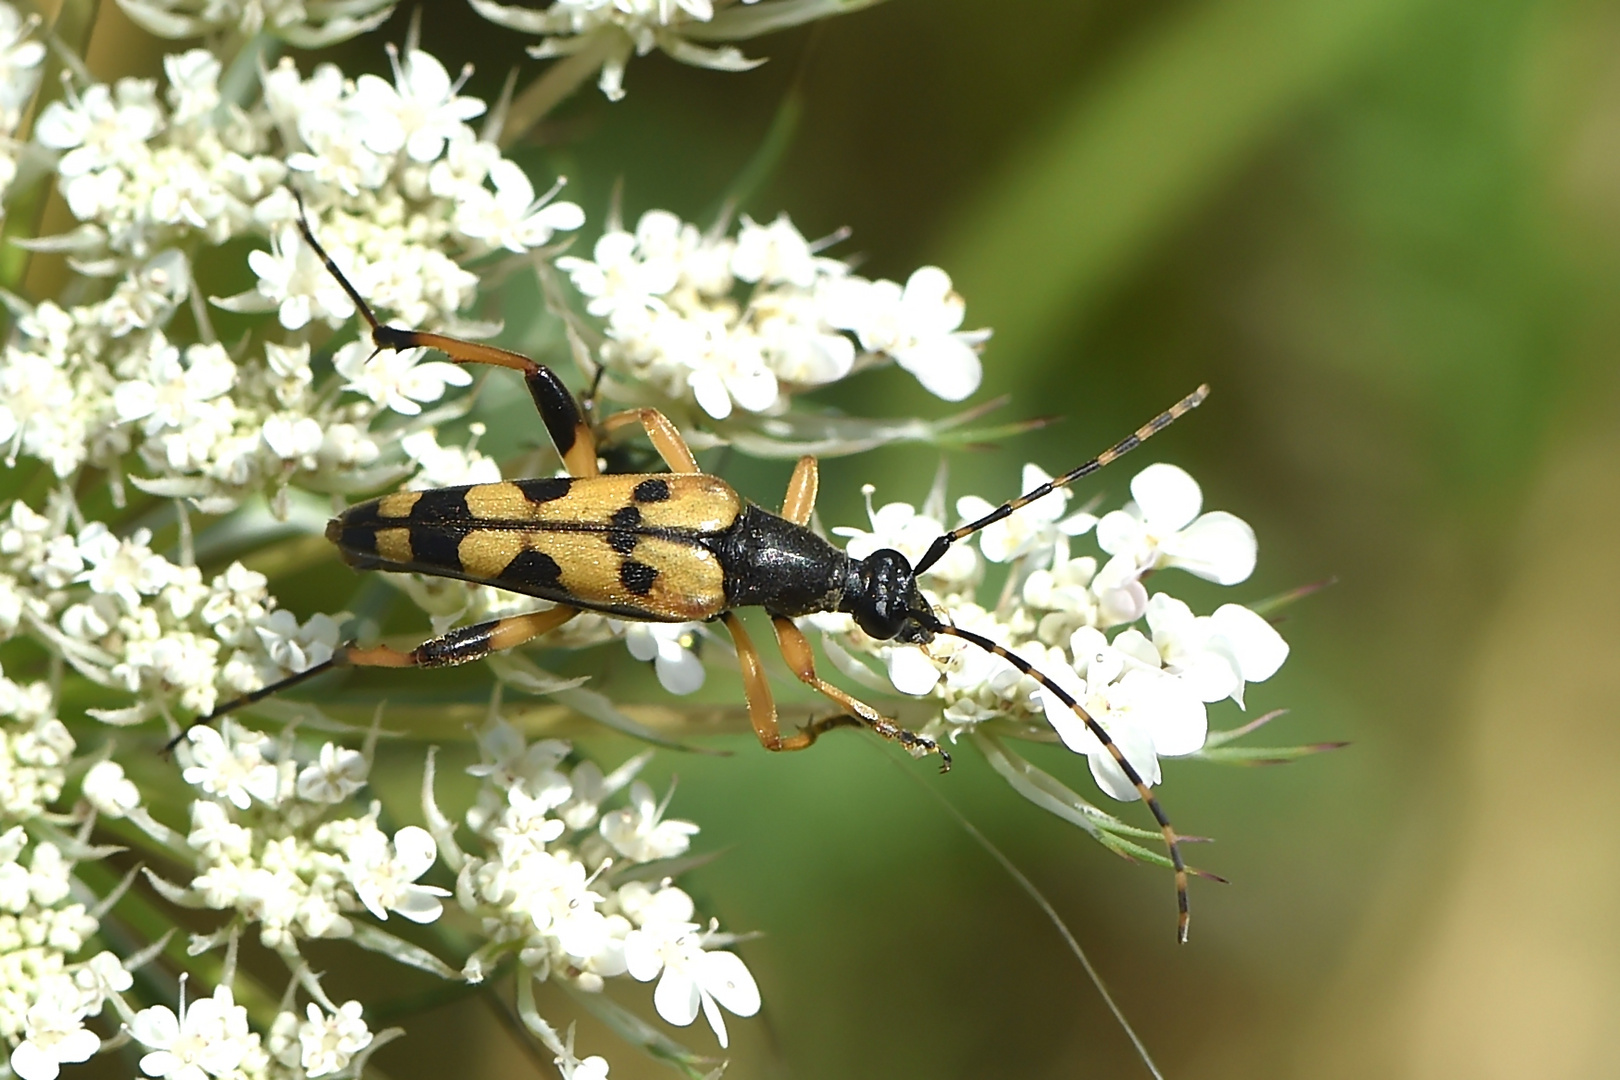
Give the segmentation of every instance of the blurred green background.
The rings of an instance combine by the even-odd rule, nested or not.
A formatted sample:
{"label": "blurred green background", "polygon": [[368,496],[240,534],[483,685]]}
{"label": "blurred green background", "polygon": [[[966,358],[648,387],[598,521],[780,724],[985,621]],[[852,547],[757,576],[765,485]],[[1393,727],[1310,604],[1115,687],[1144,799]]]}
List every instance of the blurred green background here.
{"label": "blurred green background", "polygon": [[[1169,762],[1162,797],[1181,830],[1219,839],[1195,854],[1232,884],[1194,883],[1192,944],[1176,947],[1169,875],[1122,862],[1010,793],[970,751],[949,777],[891,762],[860,736],[831,737],[806,755],[767,756],[738,735],[727,759],[662,755],[655,772],[681,778],[672,812],[703,824],[702,844],[727,854],[688,879],[702,909],[764,936],[741,947],[767,1002],[761,1017],[733,1022],[733,1077],[1129,1077],[1146,1073],[1082,972],[1038,910],[905,771],[913,772],[985,830],[1054,901],[1169,1077],[1620,1077],[1610,1026],[1619,1013],[1620,547],[1620,4],[1568,0],[894,0],[868,11],[747,45],[771,63],[740,76],[683,68],[657,56],[631,62],[622,104],[585,90],[550,117],[522,159],[571,178],[569,193],[598,222],[619,182],[628,216],[657,205],[703,221],[759,149],[785,100],[803,111],[786,156],[742,208],[763,219],[785,209],[810,237],[850,226],[864,273],[901,278],[923,262],[946,267],[967,301],[968,326],[993,326],[981,399],[1011,394],[1004,418],[1057,415],[1064,421],[985,452],[951,454],[952,492],[1011,493],[1025,460],[1055,472],[1079,462],[1203,380],[1215,387],[1208,405],[1085,491],[1123,500],[1130,475],[1150,459],[1179,462],[1203,482],[1207,503],[1253,522],[1263,546],[1257,577],[1224,598],[1250,600],[1332,576],[1339,584],[1288,610],[1289,664],[1249,694],[1250,709],[1291,708],[1271,741],[1351,740],[1350,749],[1281,768],[1244,770]],[[536,1071],[476,1005],[427,1016],[376,1060],[391,1077],[526,1075]],[[879,481],[879,497],[920,501],[939,454],[915,446],[825,465],[821,511],[828,524],[861,524],[860,484]],[[425,7],[425,41],[449,66],[475,62],[474,91],[491,100],[526,42],[446,2]],[[943,415],[906,375],[882,371],[824,396],[866,413]],[[670,1075],[582,1021],[580,1049],[608,1054],[615,1078]],[[778,498],[787,469],[732,460],[726,474],[762,503]],[[345,51],[345,70],[384,63],[375,36]],[[95,45],[114,67],[129,32],[110,24]],[[1055,753],[1037,759],[1087,789],[1083,764]],[[651,1017],[650,987],[630,986],[619,997]],[[601,738],[590,749],[617,761],[631,745]],[[542,1002],[555,1020],[578,1013],[561,997]]]}

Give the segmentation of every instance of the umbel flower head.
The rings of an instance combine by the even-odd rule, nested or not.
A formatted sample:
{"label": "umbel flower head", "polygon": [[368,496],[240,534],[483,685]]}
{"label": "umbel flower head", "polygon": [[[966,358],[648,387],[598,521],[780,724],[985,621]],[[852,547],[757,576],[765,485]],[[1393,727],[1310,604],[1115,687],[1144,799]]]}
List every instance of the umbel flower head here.
{"label": "umbel flower head", "polygon": [[495,3],[491,0],[469,0],[474,10],[499,26],[543,37],[529,52],[537,58],[584,57],[600,69],[599,88],[611,100],[622,100],[625,68],[631,55],[645,55],[656,49],[681,62],[721,71],[745,71],[764,61],[749,59],[735,46],[712,44],[756,37],[832,15],[867,7],[878,0],[708,0],[556,0],[543,9]]}
{"label": "umbel flower head", "polygon": [[[169,1080],[352,1080],[401,1028],[378,1028],[378,1002],[334,997],[321,973],[343,950],[359,948],[454,984],[503,980],[502,992],[564,1078],[604,1080],[610,1064],[544,1015],[537,983],[567,990],[633,1046],[701,1078],[725,1066],[643,1020],[647,1009],[713,1051],[763,1007],[747,944],[681,876],[707,856],[671,785],[649,783],[650,750],[616,762],[533,730],[534,703],[666,745],[627,708],[626,665],[644,665],[665,713],[695,714],[679,700],[740,659],[706,622],[655,623],[585,612],[535,644],[573,653],[567,678],[508,653],[460,685],[483,722],[469,725],[466,777],[443,783],[437,750],[422,755],[418,803],[378,763],[384,731],[408,731],[425,710],[357,685],[254,702],[216,723],[198,719],[393,631],[417,637],[548,609],[547,601],[445,576],[390,574],[282,595],[289,577],[311,572],[328,518],[354,499],[558,473],[558,454],[496,441],[488,410],[511,386],[423,349],[379,350],[350,329],[365,307],[390,324],[474,340],[494,335],[485,282],[527,277],[546,302],[522,348],[566,341],[544,357],[593,398],[593,423],[617,409],[661,409],[660,439],[759,457],[846,454],[901,441],[976,441],[975,410],[941,419],[855,417],[815,403],[819,388],[894,364],[942,401],[965,402],[979,390],[990,332],[973,326],[945,268],[924,266],[896,281],[865,278],[789,219],[727,214],[703,226],[662,210],[592,223],[564,179],[506,156],[527,101],[554,100],[588,77],[617,98],[629,56],[659,49],[684,62],[731,70],[750,66],[732,42],[865,5],[865,0],[564,0],[527,10],[474,1],[487,17],[542,37],[536,53],[559,59],[513,100],[483,102],[411,32],[375,53],[384,75],[352,73],[283,49],[329,44],[377,27],[392,8],[379,0],[119,0],[131,19],[177,45],[154,77],[99,81],[74,62],[62,86],[39,87],[45,49],[39,24],[0,0],[0,195],[26,206],[51,183],[75,220],[60,236],[21,236],[21,252],[66,254],[72,280],[53,295],[27,295],[23,272],[0,282],[13,329],[0,348],[0,448],[9,493],[0,510],[0,1046],[21,1080],[52,1080],[100,1054],[123,1050],[142,1076]],[[977,633],[1046,678],[943,632],[925,647],[870,638],[845,614],[809,615],[834,677],[927,737],[971,744],[1014,789],[1125,854],[1163,863],[1134,830],[1015,754],[1012,738],[1059,743],[1083,757],[1102,792],[1125,801],[1141,793],[1057,686],[1100,726],[1147,785],[1162,783],[1161,759],[1225,754],[1210,710],[1246,708],[1289,651],[1258,605],[1193,606],[1174,594],[1190,576],[1230,588],[1247,582],[1257,559],[1255,533],[1233,514],[1204,511],[1199,485],[1175,465],[1139,470],[1129,500],[1101,515],[1060,489],[949,549],[919,580],[943,625]],[[923,503],[869,504],[866,524],[829,530],[857,560],[889,547],[917,563],[951,520],[943,477]],[[137,934],[164,905],[187,909],[188,941]],[[956,500],[955,520],[979,520],[1007,493]],[[636,456],[605,422],[605,457]],[[1025,490],[1051,479],[1029,464]]]}

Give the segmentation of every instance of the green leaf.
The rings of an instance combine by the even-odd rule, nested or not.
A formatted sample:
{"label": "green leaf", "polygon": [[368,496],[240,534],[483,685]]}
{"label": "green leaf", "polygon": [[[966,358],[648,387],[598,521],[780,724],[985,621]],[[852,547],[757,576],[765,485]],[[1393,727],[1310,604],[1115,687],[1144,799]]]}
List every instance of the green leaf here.
{"label": "green leaf", "polygon": [[1328,742],[1287,747],[1247,747],[1207,748],[1189,756],[1195,759],[1224,764],[1247,765],[1261,765],[1284,764],[1303,757],[1339,749],[1351,745],[1346,742]]}
{"label": "green leaf", "polygon": [[1122,856],[1168,867],[1172,865],[1167,856],[1122,838],[1128,836],[1159,840],[1161,833],[1131,826],[1092,805],[1058,780],[1009,749],[999,738],[984,731],[975,731],[969,737],[996,772],[1009,782],[1015,791],[1037,806],[1081,828],[1106,848]]}
{"label": "green leaf", "polygon": [[362,922],[355,922],[351,940],[358,946],[388,957],[399,963],[448,979],[457,980],[461,978],[460,973],[423,948],[376,927]]}
{"label": "green leaf", "polygon": [[747,417],[716,425],[716,435],[723,441],[752,456],[767,458],[796,458],[807,454],[822,457],[845,456],[896,443],[917,442],[934,445],[959,445],[983,443],[1016,435],[1045,425],[1045,418],[980,427],[969,426],[973,421],[1007,404],[1008,397],[1000,397],[938,420],[925,420],[920,418],[874,419],[827,413],[823,414],[795,410],[778,417]]}

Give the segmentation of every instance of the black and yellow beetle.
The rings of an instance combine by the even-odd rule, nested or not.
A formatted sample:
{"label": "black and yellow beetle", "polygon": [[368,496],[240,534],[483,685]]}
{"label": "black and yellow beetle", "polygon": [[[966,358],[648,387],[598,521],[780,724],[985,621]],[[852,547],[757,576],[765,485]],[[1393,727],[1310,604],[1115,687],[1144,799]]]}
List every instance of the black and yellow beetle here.
{"label": "black and yellow beetle", "polygon": [[[491,364],[519,371],[569,475],[421,491],[401,491],[354,505],[329,522],[326,535],[355,569],[419,573],[486,584],[554,602],[548,610],[457,628],[404,652],[386,645],[341,645],[329,660],[218,707],[205,723],[335,667],[442,667],[470,662],[524,644],[587,610],[648,622],[720,621],[735,640],[752,725],[763,747],[775,751],[803,749],[832,726],[861,723],[919,756],[937,752],[947,772],[951,758],[933,739],[909,731],[818,676],[811,647],[793,618],[817,612],[846,612],[873,638],[925,646],[937,635],[957,636],[1005,659],[1077,712],[1134,785],[1161,828],[1176,876],[1179,940],[1187,940],[1187,874],[1177,835],[1152,792],[1102,727],[1063,689],[1021,657],[982,636],[944,622],[918,589],[917,577],[941,558],[952,543],[1109,464],[1202,402],[1209,389],[1203,386],[1089,462],[936,539],[917,567],[890,548],[856,561],[809,529],[819,474],[814,457],[799,459],[779,515],[743,499],[725,481],[702,472],[675,426],[654,408],[631,409],[604,418],[603,432],[638,423],[671,471],[657,474],[600,475],[595,433],[575,398],[552,370],[521,354],[449,336],[383,325],[321,246],[301,213],[301,233],[367,322],[376,349],[433,348],[459,363]],[[771,617],[778,645],[792,673],[844,710],[784,737],[763,665],[735,610],[761,606]]]}

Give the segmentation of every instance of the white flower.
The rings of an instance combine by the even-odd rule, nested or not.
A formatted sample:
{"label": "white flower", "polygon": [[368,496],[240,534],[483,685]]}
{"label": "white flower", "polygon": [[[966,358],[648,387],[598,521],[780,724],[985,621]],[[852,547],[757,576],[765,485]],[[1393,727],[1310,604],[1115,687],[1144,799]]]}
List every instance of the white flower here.
{"label": "white flower", "polygon": [[[714,0],[558,0],[548,9],[501,5],[490,0],[472,0],[473,9],[497,24],[528,33],[546,35],[542,42],[528,51],[536,57],[564,56],[599,46],[604,54],[597,86],[611,100],[622,100],[625,65],[632,53],[643,55],[657,48],[681,62],[716,70],[737,71],[750,69],[762,62],[749,59],[733,46],[708,47],[683,34],[695,26],[702,28],[702,40],[751,37],[762,31],[748,24],[731,25],[723,11],[717,21]],[[823,3],[806,4],[795,0],[795,4],[775,5],[780,28],[838,12]],[[746,5],[757,0],[741,0]]]}
{"label": "white flower", "polygon": [[328,742],[322,746],[318,759],[300,771],[295,788],[300,798],[312,802],[330,804],[340,803],[364,786],[369,772],[369,762],[362,752]]}
{"label": "white flower", "polygon": [[46,147],[67,151],[56,168],[64,179],[72,180],[111,166],[138,160],[148,140],[162,127],[163,114],[155,99],[156,84],[149,80],[121,79],[114,88],[103,84],[92,84],[80,95],[69,94],[67,100],[51,102],[40,116],[35,135]]}
{"label": "white flower", "polygon": [[44,44],[28,38],[38,26],[37,19],[24,19],[11,4],[0,5],[0,121],[9,135],[17,127],[22,109],[32,97],[38,81],[38,68],[45,55]]}
{"label": "white flower", "polygon": [[183,428],[196,421],[198,407],[232,391],[238,377],[237,368],[219,344],[200,344],[187,347],[183,366],[180,349],[167,343],[162,334],[157,333],[147,357],[144,377],[119,384],[113,395],[114,406],[121,422],[143,421],[143,430],[150,435],[165,429]]}
{"label": "white flower", "polygon": [[84,1013],[80,996],[70,985],[64,991],[43,996],[28,1007],[25,1018],[24,1039],[17,1044],[10,1057],[11,1068],[21,1080],[56,1080],[62,1064],[85,1062],[100,1049],[100,1039],[83,1025]]}
{"label": "white flower", "polygon": [[271,235],[272,251],[255,250],[248,253],[249,265],[258,277],[257,292],[279,307],[278,320],[287,330],[299,330],[315,318],[323,318],[335,327],[354,315],[355,309],[352,301],[314,252],[304,241],[296,226],[287,224]]}
{"label": "white flower", "polygon": [[1209,617],[1194,616],[1188,604],[1160,592],[1150,597],[1145,616],[1151,632],[1152,645],[1162,659],[1165,669],[1183,679],[1202,701],[1213,702],[1229,697],[1242,706],[1244,683],[1264,681],[1277,671],[1288,655],[1288,645],[1266,619],[1237,604],[1225,604]]}
{"label": "white flower", "polygon": [[218,79],[222,71],[222,65],[219,59],[205,49],[194,49],[164,56],[164,70],[169,83],[168,94],[173,110],[173,123],[182,124],[206,118],[220,103]]}
{"label": "white flower", "polygon": [[382,407],[413,417],[421,412],[421,404],[436,401],[444,395],[447,386],[466,386],[473,380],[471,374],[456,364],[443,361],[418,362],[428,353],[425,349],[414,349],[376,351],[368,341],[356,341],[343,346],[334,357],[334,368],[346,380],[345,389],[363,395]]}
{"label": "white flower", "polygon": [[336,1013],[328,1015],[314,1002],[307,1004],[307,1021],[299,1025],[298,1038],[301,1050],[300,1063],[310,1080],[343,1071],[355,1055],[372,1043],[373,1036],[363,1018],[363,1008],[360,1002],[352,1000],[343,1004]]}
{"label": "white flower", "polygon": [[406,826],[397,832],[391,844],[385,841],[368,845],[352,858],[346,870],[358,897],[368,910],[379,919],[386,919],[388,911],[394,911],[414,922],[425,923],[435,921],[443,911],[439,897],[451,895],[440,887],[415,884],[416,880],[430,869],[437,858],[437,846],[431,834],[418,826]]}
{"label": "white flower", "polygon": [[537,795],[531,795],[520,786],[513,786],[506,791],[508,805],[498,820],[489,830],[489,837],[495,841],[500,859],[507,864],[516,864],[530,855],[544,851],[547,844],[558,839],[566,831],[564,822],[546,815],[566,800],[570,792],[565,785],[548,785]]}
{"label": "white flower", "polygon": [[660,803],[656,800],[651,788],[639,780],[631,786],[630,806],[603,815],[599,827],[600,834],[622,855],[637,863],[679,856],[689,849],[691,837],[699,831],[697,824],[679,820],[661,820],[669,798]]}
{"label": "white flower", "polygon": [[[1100,631],[1087,626],[1075,631],[1070,645],[1075,667],[1047,664],[1039,670],[1070,694],[1105,732],[1148,787],[1160,781],[1159,757],[1188,755],[1202,747],[1208,729],[1204,705],[1187,684],[1159,668],[1157,656],[1143,638],[1149,660],[1109,644]],[[1069,749],[1087,755],[1093,776],[1101,789],[1117,800],[1130,801],[1141,797],[1118,764],[1083,720],[1051,691],[1043,688],[1035,692],[1049,722]]]}
{"label": "white flower", "polygon": [[203,725],[195,725],[187,732],[193,764],[183,769],[183,779],[210,794],[226,800],[241,810],[249,809],[254,798],[269,805],[278,800],[279,776],[275,765],[265,760],[261,751],[268,741],[262,734],[239,729],[227,719],[219,730]]}
{"label": "white flower", "polygon": [[421,163],[433,162],[443,151],[446,143],[464,130],[464,122],[483,114],[486,105],[476,98],[456,96],[467,75],[453,83],[441,62],[426,52],[412,49],[401,58],[393,48],[389,48],[395,76],[394,86],[371,74],[361,75],[357,80],[351,108],[365,120],[362,139],[371,151],[388,156],[403,149],[410,160]]}
{"label": "white flower", "polygon": [[100,522],[90,522],[78,537],[78,551],[87,567],[75,580],[87,582],[94,593],[118,597],[129,613],[141,608],[142,596],[155,595],[173,578],[174,567],[147,546],[150,536],[148,530],[137,530],[128,541],[120,541]]}
{"label": "white flower", "polygon": [[140,805],[140,796],[137,787],[126,777],[122,765],[110,760],[104,760],[97,763],[87,771],[82,781],[82,791],[86,799],[101,814],[110,818],[121,818]]}
{"label": "white flower", "polygon": [[[1039,549],[1050,547],[1058,535],[1071,537],[1084,534],[1097,523],[1097,518],[1085,511],[1063,518],[1071,492],[1066,488],[1058,488],[1000,521],[988,525],[978,533],[979,547],[988,560],[1004,563]],[[977,520],[991,513],[997,506],[977,496],[965,496],[957,501],[956,508],[963,523]],[[1025,464],[1020,492],[1029,492],[1052,480],[1052,476],[1034,464]]]}
{"label": "white flower", "polygon": [[182,998],[180,1016],[165,1006],[156,1006],[139,1011],[127,1027],[132,1037],[151,1051],[140,1059],[140,1068],[146,1075],[171,1080],[204,1080],[231,1076],[249,1055],[258,1049],[259,1037],[248,1030],[245,1007],[236,1005],[229,986],[217,986],[212,997],[201,998],[187,1006]]}
{"label": "white flower", "polygon": [[496,190],[492,192],[481,186],[466,193],[456,210],[455,227],[465,235],[518,253],[546,244],[556,232],[577,230],[585,223],[584,213],[578,205],[567,201],[552,202],[562,183],[537,199],[532,182],[519,166],[510,160],[502,159],[490,164],[488,178]]}
{"label": "white flower", "polygon": [[[440,445],[434,430],[414,432],[400,440],[400,448],[420,469],[405,486],[415,490],[498,482],[501,478],[499,463],[469,447]],[[482,433],[482,424],[470,425],[475,436]]]}
{"label": "white flower", "polygon": [[609,1072],[609,1063],[599,1055],[591,1055],[572,1064],[568,1064],[562,1059],[557,1059],[563,1080],[607,1080]]}
{"label": "white flower", "polygon": [[690,922],[691,902],[680,890],[665,887],[659,895],[675,893],[685,904],[660,906],[674,908],[660,913],[665,916],[645,922],[625,936],[624,952],[630,975],[640,981],[660,980],[654,992],[654,1006],[661,1017],[678,1027],[691,1024],[701,1009],[723,1049],[729,1044],[721,1006],[741,1017],[753,1016],[762,1004],[756,982],[741,959],[731,952],[703,950],[703,935],[696,923]]}
{"label": "white flower", "polygon": [[667,691],[678,695],[690,694],[703,686],[706,670],[691,647],[700,623],[642,623],[625,623],[625,643],[633,657],[640,661],[655,661],[656,676]]}
{"label": "white flower", "polygon": [[1097,542],[1102,549],[1114,556],[1099,572],[1095,587],[1100,593],[1136,582],[1147,570],[1176,566],[1204,579],[1228,586],[1248,579],[1255,565],[1258,548],[1253,530],[1239,518],[1220,510],[1199,515],[1202,499],[1200,487],[1183,469],[1159,462],[1140,471],[1130,484],[1134,502],[1103,517],[1097,524]]}
{"label": "white flower", "polygon": [[279,609],[261,617],[253,627],[264,653],[273,664],[284,671],[299,672],[326,662],[333,656],[338,639],[338,622],[329,615],[318,613],[301,625],[290,611]]}
{"label": "white flower", "polygon": [[723,336],[718,331],[706,340],[694,342],[696,355],[691,358],[692,369],[686,378],[694,399],[713,419],[725,419],[731,415],[734,403],[751,412],[765,412],[778,401],[779,385],[774,373],[766,367],[759,342],[745,337]]}
{"label": "white flower", "polygon": [[682,278],[679,240],[684,228],[679,218],[664,210],[649,210],[639,219],[634,234],[620,229],[608,229],[596,242],[590,260],[569,256],[557,258],[557,266],[569,275],[578,291],[587,298],[587,312],[616,323],[621,310],[632,316],[664,306],[656,299],[673,290]]}
{"label": "white flower", "polygon": [[977,390],[983,376],[977,348],[989,337],[989,330],[959,332],[965,313],[965,301],[952,290],[949,276],[937,267],[922,267],[912,274],[904,287],[888,280],[868,281],[851,275],[828,290],[827,319],[834,326],[854,331],[867,351],[889,355],[932,393],[948,401],[961,401]]}
{"label": "white flower", "polygon": [[[787,214],[781,212],[769,226],[762,226],[743,214],[730,264],[732,273],[741,281],[770,285],[789,283],[805,290],[812,286],[822,268],[810,245],[793,225]],[[841,270],[843,264],[834,264]]]}

